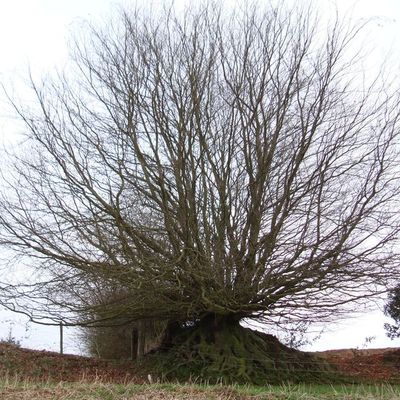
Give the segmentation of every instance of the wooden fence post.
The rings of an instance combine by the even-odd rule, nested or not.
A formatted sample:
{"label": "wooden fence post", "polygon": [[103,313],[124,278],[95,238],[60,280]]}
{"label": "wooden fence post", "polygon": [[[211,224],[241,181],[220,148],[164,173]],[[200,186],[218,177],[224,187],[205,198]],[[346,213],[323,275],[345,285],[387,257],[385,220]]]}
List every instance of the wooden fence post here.
{"label": "wooden fence post", "polygon": [[131,335],[131,360],[135,360],[137,358],[138,350],[138,333],[137,328],[132,328]]}
{"label": "wooden fence post", "polygon": [[137,320],[138,334],[137,354],[137,358],[139,359],[143,357],[145,350],[145,325],[143,320],[139,320],[138,322]]}
{"label": "wooden fence post", "polygon": [[64,323],[60,322],[60,327],[59,325],[60,331],[60,354],[63,354],[63,324]]}

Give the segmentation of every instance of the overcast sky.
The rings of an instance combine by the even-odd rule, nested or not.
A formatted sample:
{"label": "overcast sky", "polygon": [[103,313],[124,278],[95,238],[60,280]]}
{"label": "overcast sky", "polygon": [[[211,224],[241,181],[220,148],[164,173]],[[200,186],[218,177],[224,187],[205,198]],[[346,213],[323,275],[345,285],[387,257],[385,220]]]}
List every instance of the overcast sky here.
{"label": "overcast sky", "polygon": [[[40,75],[62,65],[67,60],[68,54],[67,41],[71,32],[79,26],[79,22],[86,19],[93,20],[104,20],[118,5],[141,4],[140,0],[135,1],[93,0],[0,0],[0,82],[8,86],[12,84],[17,87],[26,74],[28,64],[34,73]],[[400,63],[400,0],[360,0],[353,3],[349,0],[340,0],[336,2],[328,0],[315,0],[314,4],[323,14],[333,12],[336,4],[340,12],[345,13],[349,16],[351,11],[354,20],[370,19],[368,43],[376,47],[375,60],[380,61],[389,52],[398,71]],[[366,337],[375,337],[368,346],[375,347],[400,346],[400,339],[392,341],[386,338],[383,327],[385,319],[381,311],[376,311],[347,321],[342,324],[327,325],[325,334],[308,349],[317,350],[335,348],[364,347]],[[33,326],[25,326],[25,320],[21,317],[15,317],[9,313],[0,311],[0,338],[6,337],[11,326],[15,338],[21,340],[23,346],[51,350],[58,350],[58,328],[40,328]],[[4,105],[4,97],[0,96],[0,140],[12,140],[18,130],[8,118]],[[74,332],[66,331],[67,352],[79,352],[79,345],[73,343]],[[190,0],[180,0],[178,5],[191,4]],[[154,7],[160,7],[161,1],[151,1]],[[296,0],[288,0],[287,3],[296,3]],[[236,0],[226,0],[233,4]]]}

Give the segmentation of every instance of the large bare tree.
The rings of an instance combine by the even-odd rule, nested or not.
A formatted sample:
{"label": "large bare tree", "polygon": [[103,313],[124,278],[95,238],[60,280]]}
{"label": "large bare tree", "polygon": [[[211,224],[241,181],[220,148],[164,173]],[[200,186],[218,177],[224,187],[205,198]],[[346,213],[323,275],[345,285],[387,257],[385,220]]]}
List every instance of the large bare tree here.
{"label": "large bare tree", "polygon": [[[100,306],[103,323],[121,316],[128,320],[155,319],[170,321],[164,345],[173,347],[175,336],[185,331],[199,332],[196,340],[187,334],[186,342],[215,344],[230,335],[251,342],[250,333],[240,333],[239,321],[247,318],[271,323],[320,320],[336,317],[346,306],[382,292],[386,284],[397,272],[398,255],[395,248],[399,228],[397,167],[399,116],[397,88],[363,73],[355,45],[362,26],[350,27],[336,18],[326,30],[308,9],[260,8],[255,7],[229,13],[222,8],[208,5],[179,15],[172,10],[151,17],[142,12],[123,12],[104,29],[89,26],[75,43],[71,65],[61,74],[40,84],[32,81],[36,102],[30,106],[13,103],[26,128],[25,154],[14,155],[13,170],[4,177],[0,216],[2,242],[44,273],[45,279],[17,287],[19,295],[26,295],[37,310],[44,305],[49,316],[90,322]],[[93,296],[111,287],[126,295],[113,302],[93,300]],[[254,337],[247,354],[257,353]]]}

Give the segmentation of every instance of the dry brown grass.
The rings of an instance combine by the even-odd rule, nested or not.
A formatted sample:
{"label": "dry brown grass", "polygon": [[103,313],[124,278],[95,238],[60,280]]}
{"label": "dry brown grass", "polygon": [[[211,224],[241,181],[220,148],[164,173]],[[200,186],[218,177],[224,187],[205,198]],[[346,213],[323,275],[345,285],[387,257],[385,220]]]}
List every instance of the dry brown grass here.
{"label": "dry brown grass", "polygon": [[323,385],[305,386],[301,385],[257,388],[253,387],[202,386],[188,385],[133,385],[113,384],[101,382],[83,382],[50,384],[52,383],[42,384],[20,380],[14,378],[7,381],[0,381],[0,400],[7,400],[300,400],[400,400],[400,387],[388,386],[365,386],[361,385],[332,387]]}
{"label": "dry brown grass", "polygon": [[269,393],[262,395],[253,395],[241,393],[236,389],[228,387],[213,387],[179,386],[160,387],[148,385],[137,386],[133,385],[120,386],[100,383],[82,383],[51,385],[42,385],[25,383],[21,384],[12,384],[8,383],[0,389],[0,399],[5,400],[94,400],[159,400],[207,400],[211,399],[220,400],[244,400],[257,399],[274,400],[283,399],[283,397],[277,394]]}

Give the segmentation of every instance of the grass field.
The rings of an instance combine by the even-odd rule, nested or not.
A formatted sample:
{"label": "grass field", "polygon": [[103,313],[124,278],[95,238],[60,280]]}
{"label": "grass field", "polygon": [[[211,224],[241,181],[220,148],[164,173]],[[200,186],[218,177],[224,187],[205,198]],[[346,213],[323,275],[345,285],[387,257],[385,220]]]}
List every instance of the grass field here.
{"label": "grass field", "polygon": [[400,399],[400,386],[382,385],[354,385],[340,386],[318,385],[290,385],[263,387],[241,387],[186,385],[153,385],[115,384],[96,382],[87,383],[83,382],[65,383],[34,383],[16,378],[0,380],[0,399],[5,400],[109,400],[150,400],[163,399],[168,400],[177,399],[194,400],[198,399],[235,400],[330,400],[338,399],[349,400],[389,400]]}

